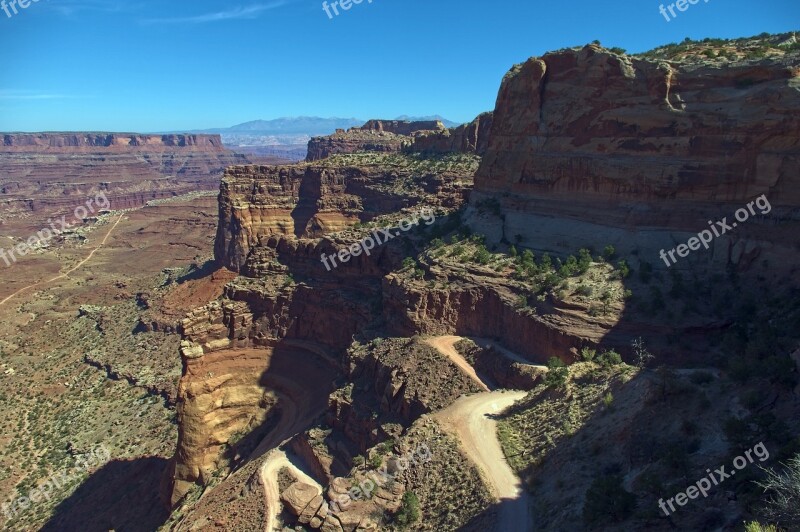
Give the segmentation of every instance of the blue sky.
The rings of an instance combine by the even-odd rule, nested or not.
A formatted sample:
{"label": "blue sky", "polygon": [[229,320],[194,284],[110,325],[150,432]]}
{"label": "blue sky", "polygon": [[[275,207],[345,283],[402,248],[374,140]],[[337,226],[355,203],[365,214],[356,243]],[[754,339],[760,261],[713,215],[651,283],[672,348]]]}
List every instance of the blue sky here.
{"label": "blue sky", "polygon": [[800,29],[800,0],[713,0],[697,3],[668,23],[658,11],[661,0],[571,1],[509,0],[498,2],[459,0],[366,0],[330,20],[317,0],[214,1],[210,0],[39,0],[10,18],[0,10],[0,131],[83,130],[122,131],[156,131],[224,127],[251,120],[303,115],[369,118],[439,114],[456,121],[468,121],[480,112],[493,108],[500,80],[511,65],[547,51],[599,39],[603,44],[639,51],[685,38],[734,37]]}

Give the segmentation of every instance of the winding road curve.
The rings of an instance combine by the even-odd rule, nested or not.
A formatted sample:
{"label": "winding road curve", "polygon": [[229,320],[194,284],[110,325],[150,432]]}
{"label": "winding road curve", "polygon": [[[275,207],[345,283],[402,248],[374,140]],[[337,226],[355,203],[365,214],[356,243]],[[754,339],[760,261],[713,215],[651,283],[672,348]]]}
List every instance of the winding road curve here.
{"label": "winding road curve", "polygon": [[467,456],[478,466],[492,493],[501,502],[496,530],[520,532],[531,530],[530,498],[527,492],[523,489],[519,478],[508,465],[497,437],[497,421],[490,416],[501,412],[526,396],[527,392],[502,390],[490,391],[463,357],[455,351],[454,344],[462,338],[453,335],[428,339],[427,343],[452,360],[467,374],[481,384],[488,392],[462,397],[447,408],[438,412],[433,416],[445,430],[458,440]]}
{"label": "winding road curve", "polygon": [[[497,421],[491,416],[501,412],[526,396],[528,392],[501,390],[492,391],[469,364],[453,347],[463,337],[453,336],[441,336],[427,339],[426,343],[450,359],[467,375],[482,387],[486,392],[462,397],[447,408],[432,415],[445,430],[459,441],[465,453],[479,469],[490,491],[500,504],[496,529],[504,531],[523,532],[531,529],[530,497],[522,487],[520,480],[507,463],[497,436]],[[300,469],[281,448],[274,448],[279,443],[274,436],[261,443],[260,452],[274,447],[260,468],[260,477],[264,488],[267,517],[265,531],[274,532],[277,522],[277,515],[281,505],[277,476],[281,468],[288,467],[297,478],[318,488],[321,494],[324,490],[318,482]],[[279,424],[279,429],[271,432],[285,437],[295,432],[296,428],[309,420],[304,416],[298,416],[297,407],[290,401],[286,401],[283,406],[288,408]],[[511,354],[519,360],[525,360]]]}

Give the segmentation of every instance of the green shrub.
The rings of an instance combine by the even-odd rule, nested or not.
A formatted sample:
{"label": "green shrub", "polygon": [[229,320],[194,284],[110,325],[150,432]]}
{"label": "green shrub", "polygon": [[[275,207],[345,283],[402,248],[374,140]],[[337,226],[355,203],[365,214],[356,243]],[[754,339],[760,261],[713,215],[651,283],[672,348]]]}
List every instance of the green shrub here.
{"label": "green shrub", "polygon": [[630,274],[630,268],[626,260],[622,259],[617,264],[620,275],[623,279],[627,278]]}
{"label": "green shrub", "polygon": [[590,286],[583,284],[582,284],[578,286],[576,290],[576,294],[587,297],[592,296],[594,289]]}
{"label": "green shrub", "polygon": [[544,379],[545,385],[549,388],[561,388],[565,386],[569,375],[569,370],[564,363],[564,362],[556,357],[551,357],[548,362],[548,371]]}
{"label": "green shrub", "polygon": [[480,244],[477,250],[473,256],[473,260],[478,263],[484,265],[488,264],[490,261],[492,256],[483,244]]}
{"label": "green shrub", "polygon": [[601,353],[597,358],[597,362],[603,367],[610,367],[622,364],[623,362],[622,358],[620,354],[613,350],[608,350]]}
{"label": "green shrub", "polygon": [[606,408],[610,408],[612,406],[614,399],[613,394],[609,391],[604,395],[603,400],[604,404]]}
{"label": "green shrub", "polygon": [[592,261],[591,252],[587,249],[580,249],[578,253],[578,269],[579,273],[583,274],[587,272],[591,265]]}
{"label": "green shrub", "polygon": [[580,352],[582,360],[586,362],[591,362],[595,358],[596,354],[596,350],[587,347],[583,347]]}
{"label": "green shrub", "polygon": [[780,532],[778,528],[774,525],[762,525],[757,522],[750,522],[745,524],[745,532]]}
{"label": "green shrub", "polygon": [[607,245],[604,249],[603,253],[603,257],[608,261],[609,261],[616,255],[616,251],[614,247],[611,245]]}
{"label": "green shrub", "polygon": [[404,493],[402,500],[402,506],[395,515],[394,518],[397,523],[404,527],[418,521],[421,515],[419,504],[419,500],[417,496],[414,492],[408,491]]}
{"label": "green shrub", "polygon": [[402,265],[402,269],[416,268],[417,263],[415,259],[411,257],[407,257],[403,260]]}

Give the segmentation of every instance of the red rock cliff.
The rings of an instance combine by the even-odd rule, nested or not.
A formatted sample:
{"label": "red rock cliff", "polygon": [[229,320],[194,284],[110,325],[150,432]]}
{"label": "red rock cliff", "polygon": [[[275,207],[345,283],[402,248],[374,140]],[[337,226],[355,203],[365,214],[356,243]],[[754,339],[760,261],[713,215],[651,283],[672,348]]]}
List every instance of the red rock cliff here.
{"label": "red rock cliff", "polygon": [[797,54],[755,63],[735,63],[725,66],[658,62],[617,55],[592,44],[581,49],[550,53],[516,66],[504,77],[497,100],[489,146],[476,177],[473,205],[491,196],[500,200],[506,216],[501,227],[475,219],[495,239],[518,235],[530,244],[556,252],[572,252],[583,246],[611,243],[624,252],[665,249],[706,228],[707,219],[733,218],[734,211],[764,193],[773,206],[770,213],[753,217],[730,238],[716,240],[709,261],[735,261],[757,248],[784,254],[791,248],[791,232],[774,232],[775,225],[797,228],[800,197],[800,62]]}

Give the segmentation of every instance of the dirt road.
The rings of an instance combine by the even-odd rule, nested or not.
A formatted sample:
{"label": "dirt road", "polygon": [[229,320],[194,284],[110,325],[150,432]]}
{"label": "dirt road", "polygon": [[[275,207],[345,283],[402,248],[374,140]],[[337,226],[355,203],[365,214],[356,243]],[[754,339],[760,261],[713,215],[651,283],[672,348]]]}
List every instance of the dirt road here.
{"label": "dirt road", "polygon": [[462,338],[454,336],[444,336],[428,339],[427,343],[455,362],[468,374],[483,386],[487,392],[460,398],[449,407],[435,414],[434,418],[441,424],[444,429],[459,441],[464,452],[479,468],[490,490],[500,503],[497,530],[520,532],[532,529],[529,494],[522,488],[520,480],[507,463],[497,436],[497,421],[488,416],[501,412],[526,396],[527,392],[501,390],[490,392],[464,358],[456,352],[453,345]]}
{"label": "dirt road", "polygon": [[463,339],[461,336],[440,336],[431,338],[425,340],[425,343],[436,349],[441,353],[446,356],[452,361],[467,375],[482,387],[487,393],[491,390],[477,374],[475,370],[462,355],[459,354],[454,347],[455,343]]}
{"label": "dirt road", "polygon": [[265,532],[273,532],[276,528],[278,509],[281,508],[280,493],[278,482],[278,473],[284,466],[291,470],[291,474],[303,482],[317,487],[319,495],[324,491],[321,485],[314,479],[303,471],[293,463],[282,449],[276,449],[270,452],[266,460],[260,470],[260,477],[265,490],[266,516]]}
{"label": "dirt road", "polygon": [[125,215],[121,214],[117,220],[107,233],[101,243],[92,250],[87,257],[78,263],[78,264],[67,271],[59,275],[48,280],[45,280],[29,285],[18,290],[1,301],[0,302],[0,306],[1,306],[18,295],[30,289],[62,279],[66,278],[72,273],[80,268],[90,260],[98,250],[103,247],[111,234]]}

